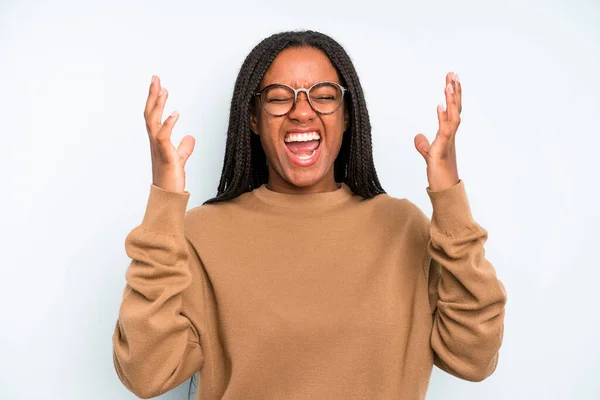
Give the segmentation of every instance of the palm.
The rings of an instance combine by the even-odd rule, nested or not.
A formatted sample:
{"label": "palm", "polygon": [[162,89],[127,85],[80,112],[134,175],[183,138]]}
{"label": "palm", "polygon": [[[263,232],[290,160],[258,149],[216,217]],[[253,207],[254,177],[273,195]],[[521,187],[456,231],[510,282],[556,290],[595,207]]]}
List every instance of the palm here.
{"label": "palm", "polygon": [[174,112],[161,124],[162,115],[168,94],[165,88],[161,88],[159,77],[153,77],[144,113],[145,120],[150,142],[152,162],[153,184],[169,191],[183,192],[185,188],[185,174],[184,167],[194,148],[195,141],[193,137],[188,135],[183,138],[176,149],[171,140],[172,130],[179,116],[178,112]]}
{"label": "palm", "polygon": [[430,162],[439,162],[445,160],[452,156],[454,148],[447,145],[446,141],[442,138],[440,138],[440,131],[438,131],[434,140],[431,144],[428,153],[428,157]]}
{"label": "palm", "polygon": [[426,162],[429,182],[431,187],[449,186],[441,182],[451,182],[458,178],[455,145],[455,137],[460,121],[460,114],[462,110],[462,87],[457,75],[449,72],[446,76],[446,81],[445,94],[447,106],[445,109],[442,104],[437,107],[439,126],[436,136],[431,144],[425,136],[421,133],[415,136],[414,140],[415,148],[422,155]]}

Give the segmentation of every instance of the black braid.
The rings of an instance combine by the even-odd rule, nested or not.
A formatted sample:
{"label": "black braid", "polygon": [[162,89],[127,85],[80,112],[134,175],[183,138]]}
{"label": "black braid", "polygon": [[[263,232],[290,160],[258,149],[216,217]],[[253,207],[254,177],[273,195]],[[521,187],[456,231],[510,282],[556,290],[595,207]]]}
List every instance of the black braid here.
{"label": "black braid", "polygon": [[381,186],[374,166],[372,150],[371,126],[362,88],[352,61],[342,46],[329,36],[315,31],[290,31],[272,35],[255,46],[243,63],[236,80],[231,105],[222,173],[216,197],[207,200],[205,204],[229,200],[254,189],[268,182],[268,170],[266,157],[258,135],[252,134],[250,126],[250,117],[256,91],[264,75],[278,54],[286,48],[301,47],[312,47],[323,51],[328,57],[340,76],[342,85],[349,89],[345,102],[350,118],[350,127],[344,134],[340,151],[334,163],[334,176],[336,181],[346,183],[353,192],[365,198],[371,198],[385,192]]}

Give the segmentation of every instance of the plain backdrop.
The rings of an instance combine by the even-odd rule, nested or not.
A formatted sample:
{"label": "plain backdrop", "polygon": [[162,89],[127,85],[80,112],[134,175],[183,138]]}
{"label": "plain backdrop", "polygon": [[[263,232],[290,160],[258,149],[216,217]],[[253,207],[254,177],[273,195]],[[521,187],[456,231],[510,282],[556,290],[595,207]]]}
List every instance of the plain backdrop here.
{"label": "plain backdrop", "polygon": [[[0,283],[0,399],[133,399],[113,370],[111,340],[124,286],[128,259],[123,248],[126,234],[142,221],[151,181],[149,146],[142,113],[152,73],[159,75],[170,94],[165,115],[176,109],[181,113],[172,140],[191,134],[198,140],[187,169],[190,209],[215,194],[222,165],[229,107],[235,78],[245,56],[262,38],[286,29],[315,29],[331,35],[346,48],[357,68],[366,96],[373,128],[374,156],[381,182],[390,195],[408,198],[430,213],[424,162],[413,146],[413,137],[421,131],[432,140],[437,128],[436,106],[443,101],[444,74],[455,70],[462,79],[464,94],[463,122],[457,134],[459,173],[465,184],[475,219],[490,233],[485,252],[508,291],[504,342],[497,371],[482,383],[468,383],[434,369],[427,399],[600,399],[600,313],[597,307],[599,230],[600,4],[597,0],[561,1],[421,1],[399,2],[359,1],[250,2],[241,0],[216,2],[146,1],[0,1]],[[188,381],[161,399],[187,399]]]}

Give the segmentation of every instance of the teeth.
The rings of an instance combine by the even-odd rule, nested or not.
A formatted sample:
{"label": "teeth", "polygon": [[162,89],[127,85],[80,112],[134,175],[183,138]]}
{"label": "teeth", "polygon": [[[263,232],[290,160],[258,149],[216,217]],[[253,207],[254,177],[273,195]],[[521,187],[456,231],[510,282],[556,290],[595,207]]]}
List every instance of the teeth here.
{"label": "teeth", "polygon": [[312,154],[308,155],[296,155],[297,158],[303,160],[309,159],[310,158],[316,153],[316,149],[314,150],[313,150]]}
{"label": "teeth", "polygon": [[291,133],[286,136],[284,140],[286,143],[293,142],[300,142],[316,140],[320,140],[320,135],[316,132],[307,132],[305,133]]}

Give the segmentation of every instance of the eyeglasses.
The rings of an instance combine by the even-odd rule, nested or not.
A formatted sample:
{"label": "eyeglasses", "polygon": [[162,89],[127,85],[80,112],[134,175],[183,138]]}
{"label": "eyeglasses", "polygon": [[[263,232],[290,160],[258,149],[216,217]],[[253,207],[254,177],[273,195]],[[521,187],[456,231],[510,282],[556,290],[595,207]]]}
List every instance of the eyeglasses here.
{"label": "eyeglasses", "polygon": [[305,92],[309,103],[312,109],[321,114],[331,114],[338,110],[342,104],[344,95],[347,89],[334,82],[325,81],[316,83],[309,88],[301,88],[295,89],[287,85],[281,84],[271,84],[254,95],[259,96],[262,107],[269,115],[276,116],[282,116],[288,114],[296,104],[299,92]]}

